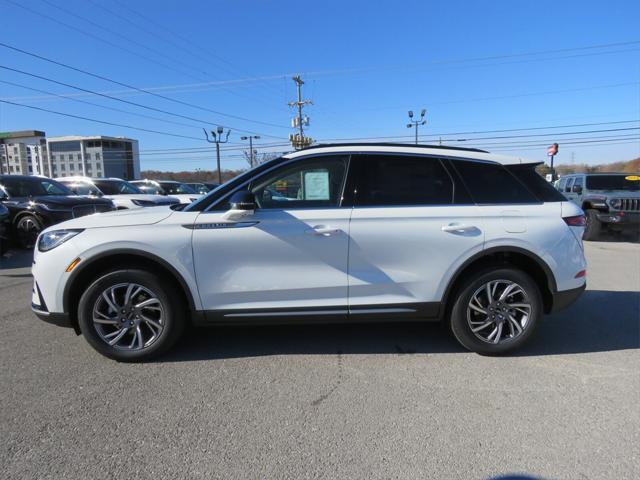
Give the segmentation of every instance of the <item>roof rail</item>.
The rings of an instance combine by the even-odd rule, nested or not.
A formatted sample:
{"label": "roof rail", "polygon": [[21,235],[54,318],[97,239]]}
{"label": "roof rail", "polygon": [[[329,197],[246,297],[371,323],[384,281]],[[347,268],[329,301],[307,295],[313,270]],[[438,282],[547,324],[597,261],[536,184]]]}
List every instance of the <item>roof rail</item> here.
{"label": "roof rail", "polygon": [[485,153],[489,153],[488,151],[476,148],[458,147],[439,145],[415,144],[384,142],[351,142],[347,143],[331,143],[317,144],[306,147],[296,151],[301,151],[320,148],[335,147],[355,147],[359,146],[374,147],[378,146],[383,147],[425,148],[434,149],[452,150]]}

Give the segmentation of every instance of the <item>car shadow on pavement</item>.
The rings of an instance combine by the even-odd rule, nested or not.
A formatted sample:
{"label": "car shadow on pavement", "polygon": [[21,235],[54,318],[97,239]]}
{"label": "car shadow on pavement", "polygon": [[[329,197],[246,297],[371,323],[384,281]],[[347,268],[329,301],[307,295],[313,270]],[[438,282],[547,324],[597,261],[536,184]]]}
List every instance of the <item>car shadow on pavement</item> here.
{"label": "car shadow on pavement", "polygon": [[31,250],[13,249],[0,256],[0,271],[5,270],[13,269],[31,267],[33,260],[33,253]]}
{"label": "car shadow on pavement", "polygon": [[[273,355],[331,355],[338,351],[344,354],[401,354],[460,353],[465,351],[441,324],[432,322],[416,323],[391,323],[307,325],[251,326],[198,328],[190,329],[180,343],[169,353],[159,358],[158,362],[174,362]],[[640,348],[640,292],[596,291],[586,291],[576,303],[567,309],[544,318],[531,342],[510,356],[526,356],[572,354]]]}
{"label": "car shadow on pavement", "polygon": [[598,352],[640,348],[640,292],[625,291],[586,290],[576,303],[564,310],[545,317],[532,341],[521,350],[514,353],[514,356],[526,356]]}

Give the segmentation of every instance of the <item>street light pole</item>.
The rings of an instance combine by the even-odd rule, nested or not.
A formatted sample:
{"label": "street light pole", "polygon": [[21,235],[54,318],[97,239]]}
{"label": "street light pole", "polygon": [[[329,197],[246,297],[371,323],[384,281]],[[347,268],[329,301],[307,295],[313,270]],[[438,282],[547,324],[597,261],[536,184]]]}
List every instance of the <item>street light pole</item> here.
{"label": "street light pole", "polygon": [[419,126],[426,124],[426,119],[424,119],[426,113],[426,109],[422,109],[420,119],[418,120],[413,120],[414,115],[412,110],[408,112],[409,120],[410,124],[407,124],[407,128],[415,127],[415,144],[418,145],[418,130]]}
{"label": "street light pole", "polygon": [[241,140],[249,140],[250,150],[250,157],[249,155],[250,167],[253,168],[254,166],[255,160],[253,147],[252,143],[253,139],[260,139],[261,137],[257,135],[251,135],[249,136],[243,136],[242,135]]}
{"label": "street light pole", "polygon": [[210,143],[215,143],[216,145],[217,166],[218,176],[218,182],[222,185],[222,179],[220,157],[220,143],[227,143],[229,138],[230,130],[227,130],[225,139],[223,142],[222,138],[224,131],[224,127],[218,125],[216,131],[211,131],[214,140],[210,140],[207,131],[203,127],[203,130],[205,133],[206,140]]}

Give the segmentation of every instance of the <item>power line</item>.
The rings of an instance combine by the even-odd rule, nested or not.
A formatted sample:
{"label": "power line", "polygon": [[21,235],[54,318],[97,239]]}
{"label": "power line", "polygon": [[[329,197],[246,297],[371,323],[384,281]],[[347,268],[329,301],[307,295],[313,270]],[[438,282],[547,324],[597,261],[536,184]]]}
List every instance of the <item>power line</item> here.
{"label": "power line", "polygon": [[65,100],[69,100],[118,112],[155,120],[162,122],[193,128],[200,128],[200,125],[195,125],[163,119],[158,117],[151,116],[107,106],[63,95],[48,91],[25,86],[8,81],[0,80],[0,82],[6,84],[28,90],[47,94],[51,96],[60,98]]}
{"label": "power line", "polygon": [[[158,23],[152,20],[138,11],[123,3],[118,0],[114,0],[116,4],[149,23],[156,26],[162,31],[168,32],[193,48],[186,48],[167,38],[151,30],[146,29],[138,24],[136,24],[126,17],[118,16],[124,19],[133,25],[135,25],[150,34],[197,58],[208,60],[204,56],[195,52],[195,49],[202,51],[210,58],[212,58],[231,67],[231,70],[227,69],[228,73],[236,74],[235,72],[245,75],[246,73],[228,61],[204,48],[200,45],[191,41],[187,38],[180,35],[165,26]],[[270,84],[257,77],[249,75],[252,79],[261,81],[265,86],[271,89],[279,95],[281,92]]]}
{"label": "power line", "polygon": [[[633,120],[629,120],[606,122],[600,122],[576,124],[569,124],[550,126],[531,127],[521,128],[477,131],[445,132],[435,133],[427,135],[420,135],[420,138],[458,135],[470,135],[490,133],[502,133],[524,131],[541,130],[578,127],[635,123],[640,122],[640,118]],[[367,137],[331,138],[319,140],[317,142],[343,141],[356,140],[379,140],[403,138],[414,138],[410,135],[400,135],[396,136],[379,136]]]}
{"label": "power line", "polygon": [[[0,69],[11,71],[43,80],[60,85],[109,99],[141,108],[193,121],[216,125],[218,124],[209,121],[171,112],[169,111],[141,104],[109,95],[62,82],[43,76],[1,65],[0,64]],[[265,134],[262,134],[265,136],[279,139],[282,137],[277,137]],[[240,131],[246,131],[248,130],[234,129]]]}
{"label": "power line", "polygon": [[62,26],[104,43],[110,46],[128,53],[144,60],[183,75],[192,76],[174,68],[168,64],[135,52],[127,48],[112,42],[99,36],[53,17],[44,13],[34,10],[26,6],[13,1],[14,0],[5,0],[6,2],[33,14],[47,19]]}
{"label": "power line", "polygon": [[[251,119],[235,115],[225,113],[169,97],[150,91],[146,90],[118,81],[109,78],[102,75],[92,73],[87,71],[31,52],[0,42],[0,46],[65,68],[105,81],[127,88],[175,103],[216,114],[252,123],[260,124],[280,128],[284,128],[288,129],[289,127]],[[268,136],[259,132],[255,132],[234,128],[235,130]],[[213,124],[217,126],[222,125],[215,123]]]}
{"label": "power line", "polygon": [[42,108],[3,100],[0,99],[1,103],[9,104],[15,106],[31,109],[54,114],[62,116],[74,118],[97,123],[114,126],[136,130],[151,133],[159,134],[174,137],[190,139],[201,141],[203,140],[198,137],[194,137],[149,129],[111,122],[65,113]]}

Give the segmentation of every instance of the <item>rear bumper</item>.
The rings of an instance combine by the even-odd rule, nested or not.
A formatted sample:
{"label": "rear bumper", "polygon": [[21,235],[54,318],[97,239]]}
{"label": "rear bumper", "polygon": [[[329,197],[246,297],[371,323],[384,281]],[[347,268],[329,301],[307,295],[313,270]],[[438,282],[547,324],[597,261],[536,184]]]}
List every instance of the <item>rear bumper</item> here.
{"label": "rear bumper", "polygon": [[557,292],[553,294],[553,300],[552,307],[550,313],[556,312],[565,308],[569,306],[575,302],[580,296],[586,288],[586,283],[580,287],[574,289],[562,291]]}

